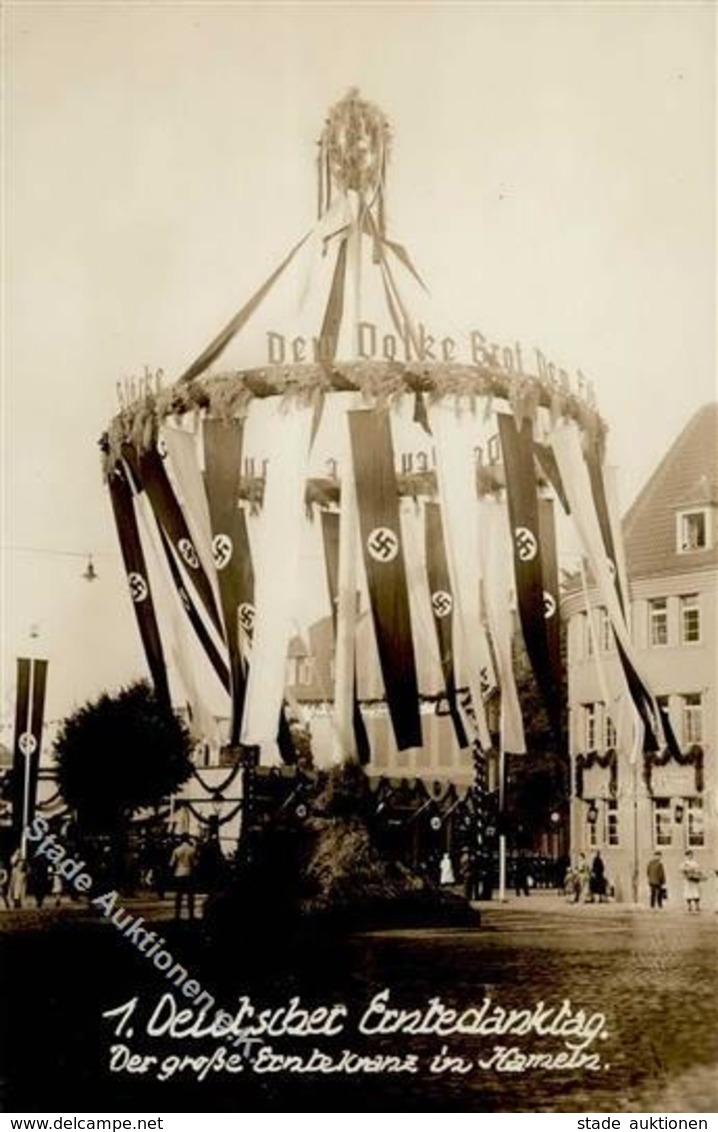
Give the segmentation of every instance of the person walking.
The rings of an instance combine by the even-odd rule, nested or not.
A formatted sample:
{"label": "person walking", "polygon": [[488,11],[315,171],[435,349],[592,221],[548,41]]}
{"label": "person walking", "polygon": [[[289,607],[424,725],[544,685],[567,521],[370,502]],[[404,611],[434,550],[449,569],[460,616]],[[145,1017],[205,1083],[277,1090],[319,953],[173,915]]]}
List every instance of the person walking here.
{"label": "person walking", "polygon": [[577,869],[580,887],[580,898],[585,902],[590,902],[590,870],[585,853],[581,852],[579,855]]}
{"label": "person walking", "polygon": [[693,851],[688,849],[681,869],[684,879],[683,894],[686,901],[688,912],[700,912],[701,883],[704,878],[701,869],[693,855]]}
{"label": "person walking", "polygon": [[515,891],[517,896],[524,895],[529,897],[529,881],[528,864],[523,854],[519,854],[515,861]]}
{"label": "person walking", "polygon": [[661,909],[663,902],[666,879],[665,869],[662,860],[660,851],[655,850],[647,865],[647,876],[650,892],[650,907]]}
{"label": "person walking", "polygon": [[10,870],[10,887],[9,891],[11,906],[17,909],[24,906],[27,890],[27,863],[19,846],[12,855]]}
{"label": "person walking", "polygon": [[170,861],[170,868],[174,879],[175,893],[175,905],[174,909],[175,919],[180,920],[183,900],[186,896],[188,916],[189,921],[194,918],[194,874],[196,859],[196,851],[188,833],[181,834],[180,842],[173,851]]}
{"label": "person walking", "polygon": [[592,903],[597,896],[600,904],[606,901],[606,886],[605,865],[601,856],[600,851],[597,850],[592,862],[589,883],[591,898]]}

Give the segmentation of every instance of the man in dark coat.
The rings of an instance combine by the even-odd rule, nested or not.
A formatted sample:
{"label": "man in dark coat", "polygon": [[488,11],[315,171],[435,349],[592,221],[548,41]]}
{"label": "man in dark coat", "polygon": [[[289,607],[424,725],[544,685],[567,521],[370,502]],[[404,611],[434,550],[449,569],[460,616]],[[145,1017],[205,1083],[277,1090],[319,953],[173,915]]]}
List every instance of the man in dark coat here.
{"label": "man in dark coat", "polygon": [[650,908],[660,908],[662,907],[666,878],[665,869],[662,860],[660,851],[655,851],[648,863],[647,868],[647,875],[650,891]]}

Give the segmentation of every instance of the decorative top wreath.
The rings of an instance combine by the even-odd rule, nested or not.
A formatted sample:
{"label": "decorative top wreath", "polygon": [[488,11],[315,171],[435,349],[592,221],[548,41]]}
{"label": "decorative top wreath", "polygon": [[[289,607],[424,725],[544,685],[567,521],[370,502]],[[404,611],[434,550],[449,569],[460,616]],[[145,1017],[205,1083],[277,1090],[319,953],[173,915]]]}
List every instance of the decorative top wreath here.
{"label": "decorative top wreath", "polygon": [[326,151],[332,179],[341,191],[353,190],[363,195],[373,192],[381,182],[390,143],[390,130],[388,122],[379,109],[373,103],[360,99],[356,89],[351,89],[345,97],[330,110],[322,137],[322,144]]}

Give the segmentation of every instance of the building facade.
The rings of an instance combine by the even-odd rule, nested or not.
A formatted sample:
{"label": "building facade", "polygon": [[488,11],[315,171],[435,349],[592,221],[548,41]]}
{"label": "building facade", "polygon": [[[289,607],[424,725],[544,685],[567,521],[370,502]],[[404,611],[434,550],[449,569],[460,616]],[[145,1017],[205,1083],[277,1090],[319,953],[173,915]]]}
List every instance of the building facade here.
{"label": "building facade", "polygon": [[621,733],[622,694],[611,695],[620,686],[619,661],[609,621],[594,592],[578,587],[564,598],[563,612],[568,624],[569,711],[572,772],[572,850],[592,856],[599,849],[618,900],[647,900],[646,864],[653,852],[660,851],[666,868],[669,906],[683,907],[681,865],[689,848],[702,868],[704,904],[715,907],[718,858],[718,782],[716,773],[718,626],[718,404],[700,409],[684,428],[626,514],[623,530],[630,599],[630,627],[643,677],[668,715],[681,751],[678,758],[667,750],[633,754]]}

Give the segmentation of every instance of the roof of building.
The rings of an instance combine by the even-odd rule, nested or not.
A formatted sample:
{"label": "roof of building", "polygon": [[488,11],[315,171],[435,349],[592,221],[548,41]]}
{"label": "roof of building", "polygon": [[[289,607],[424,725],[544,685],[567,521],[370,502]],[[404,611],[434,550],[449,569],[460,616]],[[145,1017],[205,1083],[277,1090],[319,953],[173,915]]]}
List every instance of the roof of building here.
{"label": "roof of building", "polygon": [[[691,572],[705,567],[718,565],[718,403],[710,403],[699,409],[689,421],[659,464],[624,517],[623,527],[628,573],[632,577]],[[706,546],[693,549],[679,548],[677,517],[682,510],[707,508],[712,512],[712,537],[708,537]]]}

